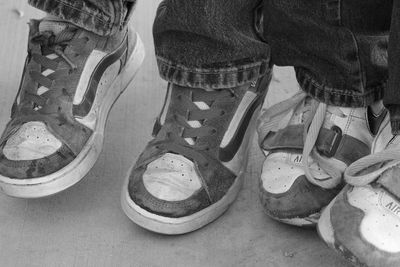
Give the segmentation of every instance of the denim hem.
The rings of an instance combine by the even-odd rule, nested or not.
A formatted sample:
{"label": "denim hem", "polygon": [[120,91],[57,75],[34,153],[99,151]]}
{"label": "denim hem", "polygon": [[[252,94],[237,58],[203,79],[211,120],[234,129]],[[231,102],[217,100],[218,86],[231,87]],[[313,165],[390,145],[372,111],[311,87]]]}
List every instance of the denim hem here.
{"label": "denim hem", "polygon": [[233,67],[195,68],[190,68],[173,62],[161,57],[157,56],[157,60],[160,76],[165,80],[174,84],[193,88],[216,89],[233,88],[257,80],[258,78],[267,74],[272,71],[269,65],[269,60],[261,60],[254,62],[244,64],[242,59],[240,64],[237,62],[227,62],[224,66],[231,66]]}
{"label": "denim hem", "polygon": [[[70,4],[61,0],[29,0],[28,2],[30,5],[47,13],[58,17],[67,21],[77,26],[89,31],[102,36],[106,36],[114,34],[121,28],[123,22],[121,16],[124,12],[120,12],[120,15],[115,17],[114,21],[110,16],[104,13],[98,12],[88,12],[88,11]],[[121,11],[123,8],[121,1],[114,1],[114,9]]]}
{"label": "denim hem", "polygon": [[319,101],[331,105],[345,107],[365,107],[383,98],[384,91],[387,84],[387,80],[381,82],[381,84],[377,86],[369,88],[366,88],[364,94],[352,92],[350,90],[334,88],[325,85],[316,80],[309,72],[303,69],[296,69],[296,76],[299,84],[303,91],[304,91],[309,95]]}

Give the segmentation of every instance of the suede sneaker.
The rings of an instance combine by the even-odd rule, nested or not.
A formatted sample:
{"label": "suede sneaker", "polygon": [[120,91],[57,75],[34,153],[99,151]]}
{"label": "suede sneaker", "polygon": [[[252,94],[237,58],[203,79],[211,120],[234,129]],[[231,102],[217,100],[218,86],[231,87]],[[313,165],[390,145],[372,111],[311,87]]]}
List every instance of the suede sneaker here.
{"label": "suede sneaker", "polygon": [[372,154],[355,162],[345,170],[345,179],[348,184],[335,199],[322,213],[318,226],[318,231],[321,237],[327,244],[353,263],[359,266],[380,267],[394,267],[400,266],[400,135],[392,135],[388,115],[372,146]]}
{"label": "suede sneaker", "polygon": [[54,194],[71,186],[81,180],[96,162],[102,147],[106,119],[112,105],[132,79],[144,58],[144,49],[138,35],[127,28],[110,37],[102,37],[63,21],[48,17],[42,20],[31,20],[27,57],[19,90],[11,111],[11,117],[0,139],[0,189],[10,196],[29,198],[41,197]]}
{"label": "suede sneaker", "polygon": [[375,103],[372,107],[364,108],[346,108],[328,105],[314,100],[303,92],[299,92],[291,98],[266,110],[260,118],[258,129],[260,140],[260,145],[266,156],[260,180],[260,199],[267,214],[276,220],[298,226],[315,226],[319,218],[321,209],[329,204],[332,199],[340,192],[344,185],[342,177],[345,168],[358,159],[369,154],[371,145],[380,123],[383,121],[386,111],[381,102]]}
{"label": "suede sneaker", "polygon": [[142,227],[155,232],[167,234],[181,234],[195,230],[211,222],[221,215],[236,198],[241,187],[247,163],[248,150],[255,128],[255,120],[262,105],[270,79],[269,74],[252,83],[230,89],[210,90],[184,87],[172,84],[169,86],[166,99],[161,117],[155,125],[155,137],[147,146],[130,172],[122,193],[122,207],[129,218]]}

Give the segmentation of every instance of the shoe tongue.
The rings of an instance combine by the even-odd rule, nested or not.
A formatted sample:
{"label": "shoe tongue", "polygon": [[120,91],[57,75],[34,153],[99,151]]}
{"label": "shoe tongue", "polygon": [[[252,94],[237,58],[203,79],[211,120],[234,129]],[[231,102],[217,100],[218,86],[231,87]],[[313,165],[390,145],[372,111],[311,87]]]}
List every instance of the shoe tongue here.
{"label": "shoe tongue", "polygon": [[297,106],[291,119],[289,124],[302,124],[307,120],[310,115],[311,111],[311,99],[310,97],[306,97],[303,102],[302,102]]}
{"label": "shoe tongue", "polygon": [[58,21],[50,19],[44,19],[40,22],[39,27],[39,32],[51,32],[55,35],[57,35],[67,28],[70,24],[66,22],[62,21]]}

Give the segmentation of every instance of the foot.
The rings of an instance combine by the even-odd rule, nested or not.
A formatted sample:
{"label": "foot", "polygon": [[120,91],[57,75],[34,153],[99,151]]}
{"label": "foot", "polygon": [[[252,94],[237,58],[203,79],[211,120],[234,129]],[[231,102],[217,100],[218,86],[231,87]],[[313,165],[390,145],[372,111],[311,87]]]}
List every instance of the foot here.
{"label": "foot", "polygon": [[[261,147],[266,156],[260,180],[260,198],[267,214],[276,220],[298,226],[315,226],[319,218],[321,209],[329,204],[343,187],[342,175],[346,167],[358,159],[369,154],[371,145],[378,126],[385,116],[386,112],[382,104],[377,103],[367,108],[345,108],[325,105],[314,100],[302,93],[298,93],[294,97],[275,106],[264,112],[260,121],[259,130]],[[289,116],[291,108],[293,112],[288,123],[283,118]],[[306,134],[304,128],[308,129]]]}
{"label": "foot", "polygon": [[353,163],[345,172],[345,179],[348,184],[324,211],[318,224],[318,231],[321,237],[327,244],[353,263],[360,266],[379,267],[400,266],[400,135],[392,135],[388,117],[376,138],[372,147],[372,154]]}
{"label": "foot", "polygon": [[29,198],[41,197],[54,194],[71,186],[81,180],[94,164],[98,157],[102,147],[105,121],[113,103],[127,86],[144,58],[144,50],[138,35],[130,30],[126,29],[110,37],[101,37],[63,21],[46,18],[40,21],[32,20],[30,26],[28,54],[20,87],[11,112],[11,118],[6,127],[0,141],[0,189],[10,196]]}
{"label": "foot", "polygon": [[122,192],[122,207],[129,218],[142,227],[155,232],[167,234],[181,234],[195,230],[211,222],[221,215],[236,198],[242,183],[247,160],[248,150],[255,127],[254,119],[257,115],[263,103],[270,77],[262,77],[258,81],[235,88],[208,91],[201,89],[183,87],[171,84],[169,87],[161,118],[155,127],[156,137],[149,143],[131,171]]}

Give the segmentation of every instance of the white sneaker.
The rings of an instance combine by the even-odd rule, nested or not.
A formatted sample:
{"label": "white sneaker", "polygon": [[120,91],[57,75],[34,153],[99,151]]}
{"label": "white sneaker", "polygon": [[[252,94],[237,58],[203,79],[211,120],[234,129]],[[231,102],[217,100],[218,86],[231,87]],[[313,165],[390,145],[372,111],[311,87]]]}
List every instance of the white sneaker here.
{"label": "white sneaker", "polygon": [[317,227],[321,237],[328,245],[336,250],[353,263],[363,266],[389,267],[400,266],[400,135],[392,136],[390,123],[387,117],[373,144],[372,154],[353,163],[345,172],[345,179],[348,184],[329,206],[323,212]]}
{"label": "white sneaker", "polygon": [[[385,117],[386,111],[381,102],[374,104],[373,109],[380,111],[374,116],[371,107],[365,108],[346,108],[326,105],[308,97],[304,93],[300,92],[288,100],[282,102],[266,110],[260,120],[258,131],[261,139],[260,145],[266,156],[260,180],[260,198],[265,210],[272,218],[285,223],[300,226],[313,226],[317,223],[321,209],[328,205],[344,186],[342,176],[346,167],[356,160],[369,154],[372,142],[381,122]],[[284,117],[290,115],[290,110],[294,110],[289,123],[282,123]]]}

